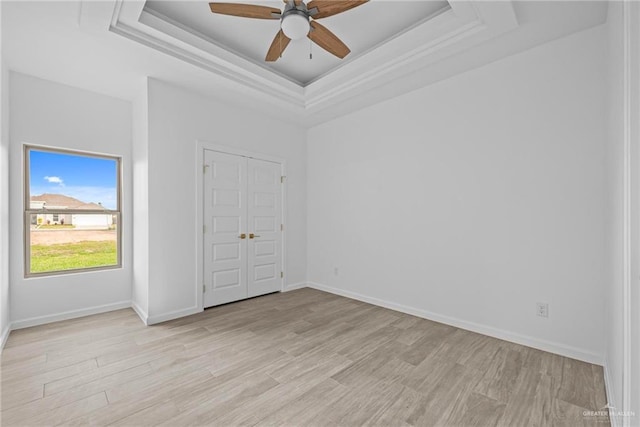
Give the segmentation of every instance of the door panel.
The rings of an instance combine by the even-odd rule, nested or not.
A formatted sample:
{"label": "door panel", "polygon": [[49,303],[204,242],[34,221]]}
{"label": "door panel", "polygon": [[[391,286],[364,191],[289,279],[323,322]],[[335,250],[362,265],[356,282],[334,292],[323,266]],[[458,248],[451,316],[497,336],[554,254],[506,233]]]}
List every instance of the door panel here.
{"label": "door panel", "polygon": [[[207,171],[204,176],[204,216],[205,220],[204,253],[204,277],[205,283],[204,306],[208,307],[281,290],[282,231],[281,164],[205,150],[205,163]],[[247,235],[245,239],[239,238],[243,234]]]}
{"label": "door panel", "polygon": [[247,158],[206,150],[205,157],[206,172],[204,176],[204,217],[205,221],[204,250],[204,277],[205,283],[204,306],[207,307],[246,298],[248,294],[247,287],[247,240],[238,237],[247,230],[247,207],[245,202],[247,189]]}
{"label": "door panel", "polygon": [[248,241],[248,291],[249,297],[260,295],[280,290],[282,282],[281,274],[282,244],[282,233],[281,168],[280,164],[256,159],[248,159],[248,216],[249,232],[256,236]]}

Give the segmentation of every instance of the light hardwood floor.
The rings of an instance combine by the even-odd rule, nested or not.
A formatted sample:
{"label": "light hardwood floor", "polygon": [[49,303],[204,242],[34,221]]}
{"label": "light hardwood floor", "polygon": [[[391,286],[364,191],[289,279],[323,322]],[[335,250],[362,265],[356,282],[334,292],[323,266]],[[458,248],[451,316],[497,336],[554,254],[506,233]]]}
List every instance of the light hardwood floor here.
{"label": "light hardwood floor", "polygon": [[303,289],[281,294],[275,294],[214,308],[193,316],[145,328],[132,310],[128,309],[11,332],[1,359],[1,425],[24,425],[200,425],[381,426],[479,425],[483,426],[608,425],[608,417],[583,416],[584,411],[596,411],[606,405],[602,367],[592,365],[315,290]]}

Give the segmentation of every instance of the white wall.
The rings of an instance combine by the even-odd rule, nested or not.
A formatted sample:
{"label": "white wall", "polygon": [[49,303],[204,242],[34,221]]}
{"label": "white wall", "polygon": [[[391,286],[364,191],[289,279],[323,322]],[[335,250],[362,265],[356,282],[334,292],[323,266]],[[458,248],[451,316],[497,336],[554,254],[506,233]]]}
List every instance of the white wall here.
{"label": "white wall", "polygon": [[[64,317],[130,305],[131,295],[131,132],[132,108],[128,102],[16,73],[10,73],[10,88],[10,253],[11,315],[14,328],[54,320]],[[26,279],[23,274],[23,154],[22,147],[26,143],[123,156],[123,182],[122,231],[123,267],[119,269]]]}
{"label": "white wall", "polygon": [[[9,176],[8,158],[9,152],[9,129],[8,124],[9,110],[8,71],[5,63],[2,59],[2,48],[4,41],[0,30],[0,352],[3,347],[5,341],[9,334],[10,320],[9,270],[9,249],[8,245],[9,219],[9,208],[8,204],[9,190],[8,180]],[[3,5],[0,1],[0,29],[2,26],[2,11]]]}
{"label": "white wall", "polygon": [[133,239],[132,243],[133,251],[132,306],[146,324],[149,307],[148,303],[149,299],[149,210],[148,155],[148,102],[147,79],[145,78],[141,85],[140,91],[133,101],[133,141],[132,154],[133,162],[132,166],[133,172]]}
{"label": "white wall", "polygon": [[[604,191],[605,85],[605,29],[599,27],[535,48],[311,129],[308,140],[308,277],[313,286],[382,303],[428,317],[585,360],[603,362],[603,279],[605,195]],[[536,317],[536,301],[549,303],[549,319]]]}
{"label": "white wall", "polygon": [[174,317],[197,309],[197,293],[201,291],[202,283],[196,283],[196,193],[195,182],[200,170],[196,163],[196,139],[283,158],[287,161],[286,264],[285,281],[287,285],[306,282],[306,161],[305,130],[294,123],[273,120],[260,113],[227,105],[158,81],[150,79],[148,89],[149,132],[148,136],[149,268],[149,322]]}

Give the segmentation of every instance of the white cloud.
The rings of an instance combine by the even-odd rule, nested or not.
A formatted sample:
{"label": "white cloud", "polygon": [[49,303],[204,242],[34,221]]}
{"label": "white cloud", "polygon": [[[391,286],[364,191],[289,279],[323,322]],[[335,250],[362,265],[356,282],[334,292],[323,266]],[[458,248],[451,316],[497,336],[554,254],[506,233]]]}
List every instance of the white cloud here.
{"label": "white cloud", "polygon": [[59,184],[60,186],[64,186],[64,182],[63,181],[60,177],[54,176],[45,176],[44,179],[50,183],[55,184]]}

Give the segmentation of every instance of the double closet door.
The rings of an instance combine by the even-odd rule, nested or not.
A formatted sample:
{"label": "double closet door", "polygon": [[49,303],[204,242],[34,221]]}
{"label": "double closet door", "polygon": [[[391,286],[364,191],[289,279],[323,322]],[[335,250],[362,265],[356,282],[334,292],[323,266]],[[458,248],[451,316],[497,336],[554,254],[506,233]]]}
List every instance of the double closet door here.
{"label": "double closet door", "polygon": [[204,199],[204,279],[205,283],[204,306],[208,307],[282,290],[282,195],[281,164],[213,151],[205,150]]}

